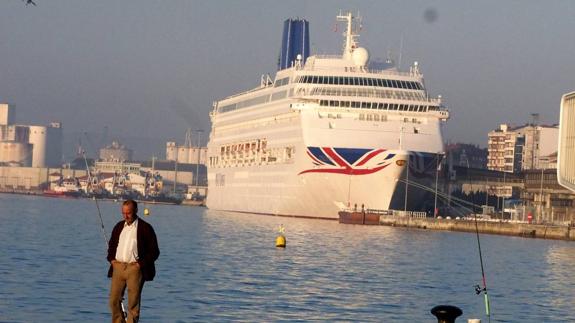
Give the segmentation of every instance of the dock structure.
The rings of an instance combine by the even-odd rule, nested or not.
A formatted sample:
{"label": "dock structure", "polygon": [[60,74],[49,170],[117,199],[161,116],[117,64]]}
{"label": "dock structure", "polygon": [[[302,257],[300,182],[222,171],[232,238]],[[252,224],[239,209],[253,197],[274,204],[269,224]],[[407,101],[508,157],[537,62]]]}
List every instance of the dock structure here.
{"label": "dock structure", "polygon": [[[474,217],[469,217],[462,219],[452,219],[423,217],[418,214],[404,213],[401,211],[373,212],[367,211],[342,211],[339,215],[339,222],[346,224],[373,225],[378,225],[416,229],[467,232],[476,233],[476,223]],[[571,226],[563,226],[540,224],[532,224],[520,222],[513,222],[497,220],[486,220],[481,218],[477,220],[477,230],[483,234],[492,234],[534,238],[575,241],[575,227]]]}

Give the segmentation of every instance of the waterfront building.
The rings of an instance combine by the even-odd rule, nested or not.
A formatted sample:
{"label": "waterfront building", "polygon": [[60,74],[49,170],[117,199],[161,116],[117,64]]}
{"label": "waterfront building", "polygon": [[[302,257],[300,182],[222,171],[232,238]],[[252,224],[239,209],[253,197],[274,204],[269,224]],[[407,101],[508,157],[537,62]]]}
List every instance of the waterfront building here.
{"label": "waterfront building", "polygon": [[558,129],[557,125],[538,125],[530,124],[518,127],[512,127],[507,124],[502,124],[499,129],[489,132],[488,137],[488,160],[487,165],[488,169],[515,173],[525,170],[545,168],[546,169],[554,167],[553,157],[557,150],[558,133]]}
{"label": "waterfront building", "polygon": [[525,205],[525,214],[531,213],[534,222],[539,223],[572,224],[575,220],[575,210],[573,207],[575,204],[575,194],[568,189],[560,185],[557,178],[557,173],[555,169],[543,169],[539,170],[528,170],[524,171],[524,189],[522,192],[521,197]]}
{"label": "waterfront building", "polygon": [[106,146],[105,148],[101,148],[99,152],[99,156],[100,160],[105,161],[124,162],[133,160],[133,151],[122,144],[118,140],[114,140],[111,145]]}
{"label": "waterfront building", "polygon": [[103,173],[124,173],[139,174],[141,169],[141,163],[131,163],[116,161],[95,161],[95,171]]}
{"label": "waterfront building", "polygon": [[489,132],[488,137],[488,146],[487,169],[515,173],[521,171],[522,165],[522,157],[523,147],[525,142],[524,137],[521,133],[517,132],[507,124],[502,124],[499,129]]}

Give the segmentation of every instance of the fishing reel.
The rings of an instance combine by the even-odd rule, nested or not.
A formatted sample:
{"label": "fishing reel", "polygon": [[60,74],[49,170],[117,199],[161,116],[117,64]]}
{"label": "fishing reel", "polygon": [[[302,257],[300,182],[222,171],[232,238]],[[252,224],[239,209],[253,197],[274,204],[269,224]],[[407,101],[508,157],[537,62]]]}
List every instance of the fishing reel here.
{"label": "fishing reel", "polygon": [[481,292],[487,291],[486,290],[485,286],[484,288],[479,287],[481,286],[480,285],[475,285],[474,288],[477,296],[478,295],[482,293]]}

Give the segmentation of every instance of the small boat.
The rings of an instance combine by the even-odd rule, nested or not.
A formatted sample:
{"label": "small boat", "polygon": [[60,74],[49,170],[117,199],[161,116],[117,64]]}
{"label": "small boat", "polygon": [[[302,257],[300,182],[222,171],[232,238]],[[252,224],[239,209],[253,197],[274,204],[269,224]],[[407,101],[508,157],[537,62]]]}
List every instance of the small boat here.
{"label": "small boat", "polygon": [[80,187],[79,181],[75,178],[68,178],[59,180],[51,183],[49,189],[43,191],[43,196],[56,197],[65,197],[76,198],[82,196],[82,191]]}

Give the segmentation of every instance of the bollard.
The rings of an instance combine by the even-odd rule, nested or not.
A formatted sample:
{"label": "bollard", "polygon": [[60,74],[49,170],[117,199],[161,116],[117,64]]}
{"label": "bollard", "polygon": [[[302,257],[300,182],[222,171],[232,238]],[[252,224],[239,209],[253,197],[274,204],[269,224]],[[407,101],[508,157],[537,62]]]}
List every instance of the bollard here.
{"label": "bollard", "polygon": [[455,306],[447,305],[438,305],[431,309],[431,313],[438,318],[438,323],[454,323],[457,317],[458,317],[463,314],[462,310]]}

